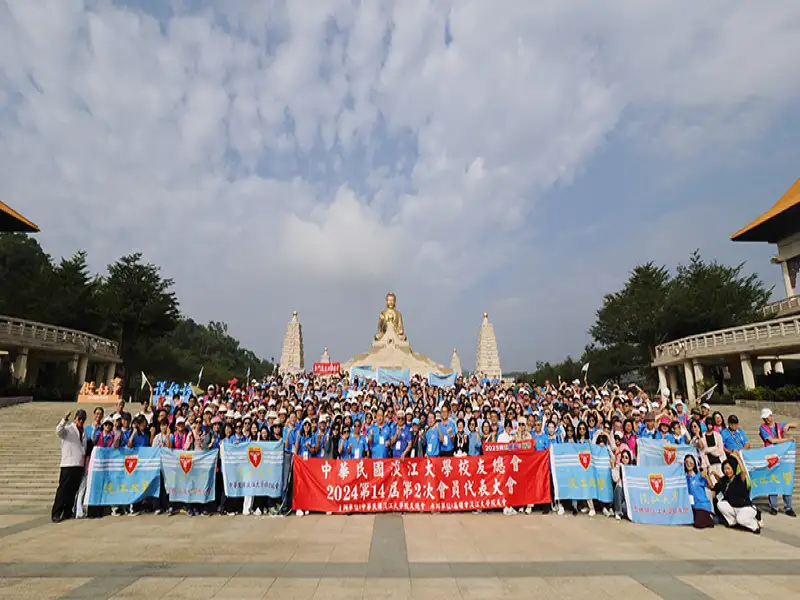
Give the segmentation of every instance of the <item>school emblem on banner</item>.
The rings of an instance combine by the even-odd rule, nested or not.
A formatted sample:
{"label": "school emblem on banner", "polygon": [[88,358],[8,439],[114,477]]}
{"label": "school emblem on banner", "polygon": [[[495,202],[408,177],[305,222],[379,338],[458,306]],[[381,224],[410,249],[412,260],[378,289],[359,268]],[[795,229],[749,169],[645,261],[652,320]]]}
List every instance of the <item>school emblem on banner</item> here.
{"label": "school emblem on banner", "polygon": [[649,474],[649,481],[650,487],[655,494],[660,496],[663,491],[664,487],[664,478],[663,474]]}
{"label": "school emblem on banner", "polygon": [[181,469],[185,475],[188,475],[192,468],[193,464],[193,454],[180,454],[179,461]]}
{"label": "school emblem on banner", "polygon": [[580,465],[587,471],[591,464],[591,459],[592,457],[591,452],[579,452],[578,457]]}
{"label": "school emblem on banner", "polygon": [[780,456],[774,455],[769,455],[765,456],[766,464],[768,469],[772,469],[779,464],[780,460]]}
{"label": "school emblem on banner", "polygon": [[251,446],[248,449],[248,457],[251,464],[253,468],[257,469],[261,463],[262,459],[262,452],[261,447]]}
{"label": "school emblem on banner", "polygon": [[750,480],[750,498],[757,498],[772,495],[792,495],[794,490],[796,455],[796,442],[792,440],[776,445],[756,449],[742,450],[741,455],[743,466],[746,470]]}
{"label": "school emblem on banner", "polygon": [[676,459],[677,455],[677,447],[673,445],[665,445],[663,449],[663,455],[664,461],[666,465],[670,465],[674,463]]}
{"label": "school emblem on banner", "polygon": [[124,467],[126,471],[129,475],[133,473],[138,463],[138,456],[126,456],[124,460]]}

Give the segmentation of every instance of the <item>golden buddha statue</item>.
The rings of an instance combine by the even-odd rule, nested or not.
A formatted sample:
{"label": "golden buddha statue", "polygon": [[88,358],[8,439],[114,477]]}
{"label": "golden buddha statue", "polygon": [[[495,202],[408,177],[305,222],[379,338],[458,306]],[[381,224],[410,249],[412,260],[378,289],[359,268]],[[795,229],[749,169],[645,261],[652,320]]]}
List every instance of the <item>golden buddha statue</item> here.
{"label": "golden buddha statue", "polygon": [[402,314],[395,308],[396,304],[396,296],[390,291],[386,296],[386,309],[379,314],[378,331],[375,337],[376,341],[382,339],[386,332],[389,322],[393,325],[399,339],[404,340],[406,339],[403,326]]}

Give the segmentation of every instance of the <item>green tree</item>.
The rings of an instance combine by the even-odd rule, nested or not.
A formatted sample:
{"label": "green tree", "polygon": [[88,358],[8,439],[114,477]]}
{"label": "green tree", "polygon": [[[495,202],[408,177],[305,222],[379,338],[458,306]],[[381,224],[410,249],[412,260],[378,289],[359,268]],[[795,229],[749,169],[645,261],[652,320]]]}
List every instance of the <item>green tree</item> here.
{"label": "green tree", "polygon": [[172,289],[173,280],[161,276],[159,267],[142,261],[140,252],[123,257],[108,266],[108,276],[105,281],[99,298],[105,325],[105,334],[120,342],[120,350],[130,385],[130,375],[138,375],[155,342],[174,331],[180,317],[176,295]]}
{"label": "green tree", "polygon": [[102,279],[90,274],[85,251],[79,251],[68,259],[62,259],[60,263],[54,267],[50,286],[49,295],[52,300],[50,313],[46,320],[63,326],[96,334],[102,333],[103,329],[99,300],[99,296],[103,283]]}
{"label": "green tree", "polygon": [[0,314],[31,320],[46,321],[50,315],[51,309],[50,285],[53,275],[53,268],[50,257],[44,252],[36,239],[21,233],[0,233]]}

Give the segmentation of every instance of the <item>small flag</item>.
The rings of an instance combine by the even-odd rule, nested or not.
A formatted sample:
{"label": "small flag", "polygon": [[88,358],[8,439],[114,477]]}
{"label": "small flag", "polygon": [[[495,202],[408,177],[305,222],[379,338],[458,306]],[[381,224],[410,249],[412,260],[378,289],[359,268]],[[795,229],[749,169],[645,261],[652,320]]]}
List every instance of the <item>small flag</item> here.
{"label": "small flag", "polygon": [[201,368],[201,369],[198,376],[197,386],[199,388],[202,377],[204,369],[204,364]]}
{"label": "small flag", "polygon": [[711,398],[718,384],[714,384],[711,388],[702,394],[699,399],[698,402],[702,402]]}
{"label": "small flag", "polygon": [[589,366],[589,361],[582,366],[581,371],[584,374],[588,372]]}
{"label": "small flag", "polygon": [[246,383],[249,382],[250,379],[251,369],[249,365],[247,369],[246,379]]}
{"label": "small flag", "polygon": [[145,386],[146,385],[152,388],[152,386],[146,376],[144,372],[142,370],[141,375],[142,379],[141,384],[141,388],[139,388],[143,390]]}

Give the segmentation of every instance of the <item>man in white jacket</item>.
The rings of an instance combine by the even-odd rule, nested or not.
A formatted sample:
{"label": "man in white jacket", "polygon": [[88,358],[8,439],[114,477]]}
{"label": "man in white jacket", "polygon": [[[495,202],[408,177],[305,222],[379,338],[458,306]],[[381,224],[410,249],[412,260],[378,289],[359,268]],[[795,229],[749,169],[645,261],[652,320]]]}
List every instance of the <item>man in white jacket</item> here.
{"label": "man in white jacket", "polygon": [[85,410],[80,409],[76,413],[73,423],[68,424],[70,415],[69,411],[56,427],[56,432],[61,440],[61,464],[59,482],[52,509],[51,516],[53,522],[59,522],[73,517],[73,511],[76,495],[82,480],[88,443],[88,437],[84,429],[84,424],[87,417]]}

